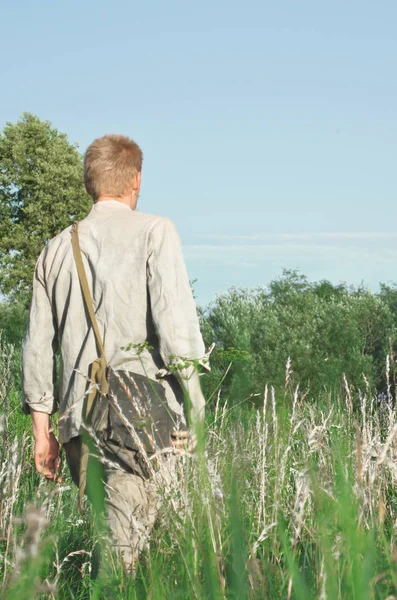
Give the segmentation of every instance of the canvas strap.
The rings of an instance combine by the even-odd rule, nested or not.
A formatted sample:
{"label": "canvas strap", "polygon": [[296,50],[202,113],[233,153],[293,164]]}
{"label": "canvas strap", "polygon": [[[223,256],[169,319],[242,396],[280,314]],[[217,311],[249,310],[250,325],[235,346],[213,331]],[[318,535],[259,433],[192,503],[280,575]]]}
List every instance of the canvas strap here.
{"label": "canvas strap", "polygon": [[95,336],[98,348],[100,352],[101,358],[105,358],[105,353],[102,338],[99,330],[88,282],[80,248],[78,232],[78,222],[75,222],[72,227],[72,242],[73,252],[78,274],[81,287],[86,306]]}
{"label": "canvas strap", "polygon": [[[87,396],[85,410],[85,419],[89,417],[95,398],[99,392],[103,395],[109,394],[109,386],[107,376],[107,363],[102,338],[100,333],[86,274],[79,242],[78,229],[78,222],[75,222],[72,227],[72,243],[73,253],[83,297],[90,321],[95,337],[100,357],[92,362],[90,377],[91,384],[89,392]],[[83,441],[81,448],[79,487],[79,508],[81,513],[83,498],[86,486],[87,478],[87,470],[89,455],[89,446]]]}

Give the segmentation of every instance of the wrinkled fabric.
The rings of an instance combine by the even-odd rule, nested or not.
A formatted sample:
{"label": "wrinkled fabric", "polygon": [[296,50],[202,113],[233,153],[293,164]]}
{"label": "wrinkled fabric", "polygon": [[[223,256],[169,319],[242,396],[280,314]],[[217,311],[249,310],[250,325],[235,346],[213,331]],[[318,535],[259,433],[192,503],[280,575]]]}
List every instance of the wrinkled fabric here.
{"label": "wrinkled fabric", "polygon": [[160,497],[157,492],[156,486],[153,482],[145,480],[136,475],[122,471],[113,471],[108,473],[107,481],[105,485],[108,524],[112,534],[113,546],[113,551],[120,556],[127,571],[133,572],[136,561],[141,553],[147,546],[149,538],[157,517]]}
{"label": "wrinkled fabric", "polygon": [[[114,369],[125,369],[154,378],[160,370],[168,369],[179,357],[202,360],[205,352],[195,305],[184,262],[179,237],[175,227],[169,219],[134,211],[116,200],[96,203],[89,214],[79,225],[80,246],[107,359]],[[59,437],[62,444],[82,433],[82,411],[90,364],[98,357],[95,339],[84,304],[71,246],[71,226],[49,242],[40,255],[35,268],[29,323],[23,346],[23,407],[26,413],[33,410],[51,414],[59,410]],[[170,408],[183,416],[183,395],[180,385],[172,374],[162,380]],[[181,373],[193,407],[203,401],[197,372],[192,367]],[[56,351],[60,349],[60,370],[59,393],[56,393]],[[146,347],[132,348],[147,343]]]}
{"label": "wrinkled fabric", "polygon": [[[139,476],[139,456],[133,451],[127,451],[131,456],[127,463],[136,463],[138,469],[134,470],[125,468],[120,462],[116,462],[111,455],[104,453],[104,459],[102,465],[94,455],[90,453],[90,462],[88,487],[87,491],[89,499],[92,503],[97,515],[104,518],[106,540],[110,533],[111,548],[121,559],[126,571],[133,573],[136,562],[140,554],[147,546],[163,500],[174,490],[177,480],[177,457],[171,454],[160,456],[158,468],[150,478]],[[81,455],[81,438],[73,438],[64,445],[66,458],[74,483],[79,486],[79,470]],[[98,480],[99,486],[95,486],[95,476]]]}

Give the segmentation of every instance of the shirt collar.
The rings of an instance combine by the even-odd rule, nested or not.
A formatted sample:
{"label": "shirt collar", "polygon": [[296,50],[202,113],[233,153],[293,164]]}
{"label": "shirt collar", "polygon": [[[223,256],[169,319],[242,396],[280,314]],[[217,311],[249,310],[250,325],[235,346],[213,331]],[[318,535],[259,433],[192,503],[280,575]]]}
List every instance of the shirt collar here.
{"label": "shirt collar", "polygon": [[95,203],[94,202],[93,209],[95,210],[99,210],[111,208],[131,211],[130,207],[123,203],[118,201],[119,200],[102,200],[102,201]]}

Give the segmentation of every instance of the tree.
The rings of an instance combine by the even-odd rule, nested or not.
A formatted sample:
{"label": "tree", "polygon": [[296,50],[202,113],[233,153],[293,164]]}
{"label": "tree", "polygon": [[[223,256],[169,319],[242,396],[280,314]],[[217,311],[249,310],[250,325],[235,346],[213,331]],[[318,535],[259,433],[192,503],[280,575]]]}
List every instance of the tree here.
{"label": "tree", "polygon": [[[212,372],[205,380],[206,391],[214,387],[227,367],[228,348],[240,349],[246,353],[250,359],[233,366],[223,384],[224,396],[231,402],[238,402],[250,394],[263,392],[265,384],[271,384],[282,390],[285,379],[285,367],[289,357],[292,362],[293,374],[290,382],[300,383],[301,392],[308,392],[309,397],[317,398],[327,390],[341,391],[343,384],[343,374],[353,386],[364,387],[363,372],[372,386],[384,391],[386,357],[390,350],[396,348],[397,334],[397,290],[383,285],[380,294],[374,294],[362,287],[354,288],[342,284],[335,286],[326,281],[311,283],[299,272],[285,270],[282,277],[269,283],[268,287],[251,290],[232,289],[218,297],[201,315],[202,330],[207,345],[215,341],[217,345],[211,357]],[[395,374],[392,360],[393,380]]]}
{"label": "tree", "polygon": [[76,220],[86,215],[91,205],[91,199],[84,190],[82,171],[82,157],[76,146],[69,142],[66,134],[60,132],[47,121],[42,121],[36,116],[26,112],[16,124],[7,123],[0,137],[0,291],[8,300],[19,301],[26,305],[30,299],[32,279],[35,263],[42,249],[49,240]]}

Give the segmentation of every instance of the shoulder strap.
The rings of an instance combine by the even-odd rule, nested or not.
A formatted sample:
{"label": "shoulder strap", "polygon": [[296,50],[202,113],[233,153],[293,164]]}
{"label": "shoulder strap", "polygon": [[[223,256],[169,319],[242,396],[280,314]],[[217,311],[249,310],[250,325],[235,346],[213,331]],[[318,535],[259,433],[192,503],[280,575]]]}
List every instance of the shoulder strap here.
{"label": "shoulder strap", "polygon": [[89,288],[79,243],[78,230],[78,222],[75,222],[72,227],[72,244],[73,252],[78,274],[81,287],[85,303],[89,316],[101,357],[106,361],[103,343],[96,318],[92,299]]}

